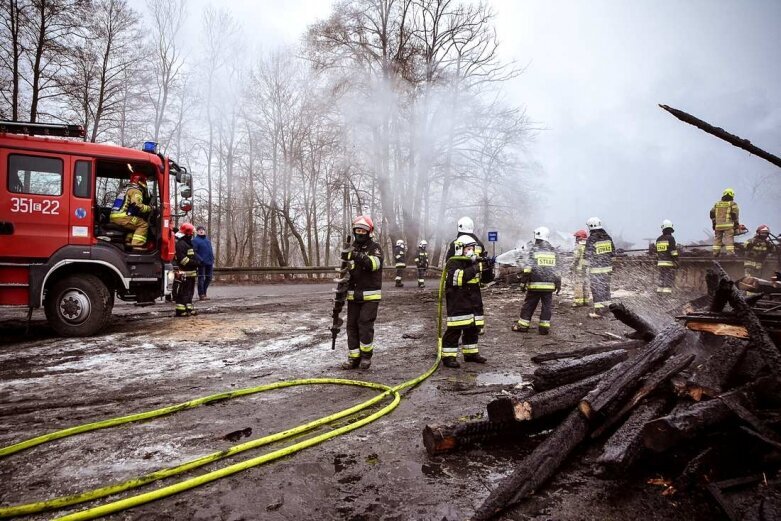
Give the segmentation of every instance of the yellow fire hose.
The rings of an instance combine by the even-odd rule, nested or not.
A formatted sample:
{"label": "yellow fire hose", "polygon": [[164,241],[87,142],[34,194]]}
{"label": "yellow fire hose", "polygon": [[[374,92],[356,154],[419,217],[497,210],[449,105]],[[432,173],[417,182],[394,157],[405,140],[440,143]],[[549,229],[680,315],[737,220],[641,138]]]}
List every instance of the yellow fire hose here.
{"label": "yellow fire hose", "polygon": [[57,518],[61,520],[81,520],[92,519],[148,503],[289,455],[368,424],[389,413],[397,407],[401,400],[400,391],[413,387],[429,377],[438,367],[441,357],[442,331],[442,310],[443,292],[447,270],[443,270],[439,285],[437,316],[437,333],[438,343],[435,363],[423,374],[393,387],[373,382],[333,378],[300,379],[281,382],[216,394],[149,411],[76,426],[29,439],[0,449],[0,458],[49,442],[82,433],[159,417],[206,404],[275,389],[304,385],[347,385],[374,389],[382,392],[373,398],[333,414],[293,428],[233,446],[225,450],[212,453],[179,465],[163,469],[119,483],[75,494],[32,503],[0,508],[0,519],[58,509],[97,499],[138,487],[191,470],[236,454],[295,436],[357,413],[391,397],[391,402],[373,413],[334,430],[309,438],[274,451],[151,491]]}

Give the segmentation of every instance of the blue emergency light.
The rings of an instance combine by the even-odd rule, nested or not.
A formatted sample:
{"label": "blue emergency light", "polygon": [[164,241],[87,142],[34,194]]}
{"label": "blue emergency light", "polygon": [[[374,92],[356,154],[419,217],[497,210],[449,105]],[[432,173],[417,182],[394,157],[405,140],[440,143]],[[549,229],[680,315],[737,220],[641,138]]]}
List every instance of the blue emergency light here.
{"label": "blue emergency light", "polygon": [[145,152],[156,154],[157,152],[157,143],[153,141],[148,141],[144,142],[142,150]]}

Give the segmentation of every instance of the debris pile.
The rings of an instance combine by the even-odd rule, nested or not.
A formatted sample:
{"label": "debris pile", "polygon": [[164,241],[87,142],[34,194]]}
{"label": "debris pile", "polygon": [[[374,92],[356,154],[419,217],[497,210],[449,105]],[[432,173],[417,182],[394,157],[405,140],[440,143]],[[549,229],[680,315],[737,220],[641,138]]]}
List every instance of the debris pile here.
{"label": "debris pile", "polygon": [[[672,495],[705,489],[730,520],[743,517],[731,502],[726,491],[760,485],[760,500],[750,503],[758,509],[757,519],[771,519],[781,506],[781,481],[773,481],[781,467],[781,353],[771,337],[781,324],[781,289],[767,287],[758,295],[745,298],[717,263],[708,276],[710,298],[693,301],[686,314],[676,317],[684,323],[652,324],[621,304],[610,306],[615,318],[633,328],[629,341],[603,343],[580,350],[536,355],[532,360],[540,365],[533,377],[534,389],[498,397],[487,405],[487,420],[457,425],[427,425],[423,432],[423,442],[431,457],[466,448],[479,442],[539,438],[543,439],[490,494],[471,519],[490,519],[539,490],[578,448],[589,447],[599,454],[593,459],[597,475],[605,479],[633,479],[633,466],[644,460],[667,469],[668,475],[648,482],[664,486],[663,494]],[[691,309],[706,301],[707,310]],[[762,284],[748,281],[755,291]]]}

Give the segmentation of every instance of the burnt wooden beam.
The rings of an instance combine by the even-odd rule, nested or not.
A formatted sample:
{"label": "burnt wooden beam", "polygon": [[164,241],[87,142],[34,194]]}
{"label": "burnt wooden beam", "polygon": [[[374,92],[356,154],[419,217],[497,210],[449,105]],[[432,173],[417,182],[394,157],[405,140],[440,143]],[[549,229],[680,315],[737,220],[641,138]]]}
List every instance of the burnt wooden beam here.
{"label": "burnt wooden beam", "polygon": [[652,393],[661,385],[690,365],[692,361],[696,358],[694,354],[681,353],[670,358],[658,369],[650,374],[644,380],[642,385],[634,394],[630,400],[615,414],[611,416],[592,434],[592,438],[599,437],[613,426],[623,419],[625,415],[631,411],[639,402]]}
{"label": "burnt wooden beam", "polygon": [[516,422],[493,422],[484,420],[450,425],[426,425],[423,430],[423,442],[429,456],[433,456],[467,448],[479,443],[488,442],[502,438],[529,434],[535,431],[536,426],[526,425],[521,425]]}
{"label": "burnt wooden beam", "polygon": [[532,380],[535,390],[543,391],[576,382],[607,370],[628,358],[628,352],[622,349],[589,355],[577,359],[566,359],[549,362],[542,365],[535,370]]}
{"label": "burnt wooden beam", "polygon": [[589,347],[572,350],[556,352],[547,352],[538,354],[531,357],[531,362],[539,363],[568,358],[580,358],[584,356],[622,349],[627,350],[632,350],[641,346],[645,343],[637,339],[628,341],[608,342]]}
{"label": "burnt wooden beam", "polygon": [[692,125],[712,135],[763,159],[781,168],[781,158],[774,155],[754,145],[748,140],[730,133],[719,127],[714,126],[692,115],[678,109],[673,108],[660,103],[659,107],[670,113],[678,119],[684,122]]}
{"label": "burnt wooden beam", "polygon": [[661,416],[667,408],[667,401],[663,398],[657,398],[640,404],[629,417],[613,435],[605,443],[602,453],[596,461],[600,468],[600,474],[605,477],[614,477],[627,471],[641,453],[644,447],[642,433],[645,424]]}
{"label": "burnt wooden beam", "polygon": [[503,510],[533,493],[554,474],[560,466],[578,445],[587,437],[589,429],[588,420],[577,410],[573,410],[561,424],[522,461],[511,475],[501,481],[498,487],[493,490],[471,518],[476,521],[492,519]]}
{"label": "burnt wooden beam", "polygon": [[500,423],[514,421],[527,421],[537,419],[567,410],[577,405],[582,398],[597,385],[603,375],[597,374],[586,379],[525,397],[504,396],[491,401],[487,406],[487,412],[490,421]]}
{"label": "burnt wooden beam", "polygon": [[609,405],[626,398],[640,386],[640,379],[647,373],[655,369],[669,354],[685,335],[685,329],[675,323],[660,332],[635,358],[623,362],[610,371],[610,376],[602,379],[598,386],[586,395],[579,405],[579,409],[588,419],[603,415]]}
{"label": "burnt wooden beam", "polygon": [[657,328],[647,320],[625,306],[619,303],[613,303],[608,307],[616,319],[635,330],[637,337],[647,341],[653,340],[657,333]]}

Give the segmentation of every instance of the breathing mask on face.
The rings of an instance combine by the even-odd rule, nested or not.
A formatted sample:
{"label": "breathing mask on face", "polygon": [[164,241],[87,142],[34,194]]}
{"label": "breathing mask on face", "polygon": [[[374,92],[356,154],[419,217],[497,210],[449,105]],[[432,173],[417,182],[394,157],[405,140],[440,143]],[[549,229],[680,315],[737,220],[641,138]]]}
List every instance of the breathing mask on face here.
{"label": "breathing mask on face", "polygon": [[358,244],[364,244],[368,241],[370,237],[369,233],[365,230],[357,228],[353,229],[354,240]]}

